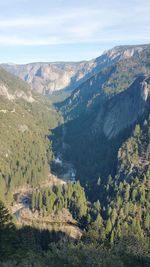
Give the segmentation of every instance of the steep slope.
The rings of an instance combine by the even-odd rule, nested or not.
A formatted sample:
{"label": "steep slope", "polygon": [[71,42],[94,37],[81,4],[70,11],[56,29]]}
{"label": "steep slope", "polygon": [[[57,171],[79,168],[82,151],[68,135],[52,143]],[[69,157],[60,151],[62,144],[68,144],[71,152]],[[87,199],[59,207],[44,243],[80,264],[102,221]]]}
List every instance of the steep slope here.
{"label": "steep slope", "polygon": [[85,112],[87,112],[91,109],[97,105],[102,105],[108,99],[117,94],[127,89],[134,80],[140,75],[149,75],[150,71],[150,63],[149,65],[150,58],[150,46],[145,46],[141,52],[134,53],[132,57],[127,58],[123,59],[117,63],[109,67],[104,69],[98,73],[93,76],[85,82],[79,86],[76,90],[74,90],[70,97],[63,102],[58,105],[67,119],[71,119],[79,116]]}
{"label": "steep slope", "polygon": [[[149,113],[150,101],[149,103],[150,81],[149,77],[150,71],[150,49],[148,45],[140,53],[136,53],[133,57],[121,61],[103,70],[89,79],[75,90],[71,95],[71,96],[61,103],[57,104],[57,106],[62,112],[66,121],[65,128],[65,141],[70,147],[70,149],[66,149],[63,153],[65,158],[72,160],[77,171],[77,175],[83,183],[85,183],[90,180],[91,184],[93,180],[97,180],[99,176],[106,178],[110,173],[114,175],[116,171],[117,153],[121,145],[128,137],[135,124],[145,113]],[[58,136],[60,135],[61,129],[59,129]]]}
{"label": "steep slope", "polygon": [[[107,221],[105,230],[105,234],[112,244],[113,244],[115,240],[118,240],[122,237],[132,236],[133,239],[138,237],[138,241],[143,240],[145,244],[149,242],[150,218],[150,170],[150,116],[139,124],[137,124],[131,133],[129,138],[123,143],[119,150],[117,158],[118,159],[116,175],[111,178],[110,174],[104,185],[102,184],[95,185],[97,192],[96,196],[100,198],[105,208],[102,209],[101,213]],[[101,230],[99,233],[102,239],[104,233],[101,226]],[[136,250],[134,247],[136,254],[140,249]]]}
{"label": "steep slope", "polygon": [[42,94],[48,94],[52,92],[70,87],[72,90],[75,86],[75,82],[76,83],[78,84],[78,80],[82,79],[82,78],[85,74],[83,73],[88,73],[89,69],[93,66],[93,62],[90,63],[86,62],[73,63],[69,62],[63,63],[65,62],[59,62],[57,63],[33,63],[25,65],[2,65],[6,70],[18,76],[26,81],[32,86],[33,90],[35,90]]}
{"label": "steep slope", "polygon": [[103,98],[103,101],[99,96],[98,101],[92,99],[90,107],[87,107],[86,111],[80,111],[79,116],[75,116],[73,119],[66,122],[62,130],[61,127],[56,130],[55,129],[57,145],[59,146],[59,142],[61,133],[65,129],[65,136],[64,140],[68,145],[67,149],[62,148],[62,152],[65,158],[72,161],[77,171],[76,176],[85,184],[91,188],[91,184],[95,184],[100,176],[104,180],[110,173],[114,176],[116,172],[117,156],[118,151],[123,142],[129,137],[133,127],[140,120],[147,117],[150,111],[150,78],[148,77],[139,76],[126,90],[110,97]]}
{"label": "steep slope", "polygon": [[85,81],[94,74],[100,71],[104,68],[110,66],[115,63],[123,59],[127,59],[139,54],[144,48],[145,50],[146,45],[137,46],[122,46],[116,47],[110,50],[105,52],[99,57],[95,59],[89,61],[73,62],[35,63],[23,65],[16,65],[2,64],[2,67],[8,71],[18,76],[29,83],[31,85],[32,89],[37,91],[42,94],[50,94],[53,92],[64,89],[68,91],[73,90],[78,86]]}
{"label": "steep slope", "polygon": [[148,118],[139,124],[137,124],[130,137],[123,144],[119,150],[118,155],[117,173],[113,180],[110,176],[107,183],[106,193],[108,202],[107,209],[108,215],[108,219],[111,223],[110,234],[112,241],[117,237],[118,238],[122,235],[130,235],[131,233],[143,239],[147,236],[147,240],[149,239],[150,221],[150,177],[150,115]]}
{"label": "steep slope", "polygon": [[129,88],[108,100],[100,107],[94,123],[93,122],[92,128],[95,132],[99,131],[103,131],[104,135],[109,139],[110,139],[116,136],[122,131],[134,124],[140,116],[144,113],[150,102],[149,103],[150,87],[150,77],[144,78],[140,76],[131,84]]}
{"label": "steep slope", "polygon": [[[131,136],[125,141],[121,147],[118,152],[118,157],[117,172],[116,176],[117,180],[122,181],[125,177],[126,181],[131,182],[135,177],[144,178],[146,175],[149,180],[150,178],[150,126],[150,114],[148,117],[139,124],[137,124]],[[150,184],[147,184],[147,188],[145,188],[149,191]]]}
{"label": "steep slope", "polygon": [[[0,96],[12,101],[12,100],[23,99],[26,101],[31,103],[35,101],[35,100],[32,96],[31,89],[27,84],[20,79],[18,79],[13,75],[12,75],[7,72],[2,68],[0,68]],[[21,87],[21,91],[20,89]]]}
{"label": "steep slope", "polygon": [[51,144],[47,136],[49,135],[50,129],[56,126],[59,120],[59,118],[56,112],[52,107],[49,101],[43,97],[33,93],[27,84],[18,78],[8,73],[2,69],[0,69],[0,125],[1,123],[0,132],[0,186],[0,198],[10,201],[12,193],[17,187],[30,184],[35,186],[45,179],[46,179],[49,172],[49,162],[52,157]]}

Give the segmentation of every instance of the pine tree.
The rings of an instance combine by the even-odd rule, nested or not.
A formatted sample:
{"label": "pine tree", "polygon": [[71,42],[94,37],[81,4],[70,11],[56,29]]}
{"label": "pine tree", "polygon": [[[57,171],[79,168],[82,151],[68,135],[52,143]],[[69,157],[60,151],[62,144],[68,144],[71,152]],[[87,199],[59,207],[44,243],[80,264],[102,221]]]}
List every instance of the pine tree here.
{"label": "pine tree", "polygon": [[106,232],[107,236],[111,231],[112,229],[112,224],[110,218],[107,220],[106,228]]}
{"label": "pine tree", "polygon": [[42,194],[43,193],[39,192],[38,197],[38,207],[39,211],[41,211],[43,204],[43,199]]}
{"label": "pine tree", "polygon": [[111,215],[111,221],[114,226],[115,221],[117,217],[117,210],[114,208]]}
{"label": "pine tree", "polygon": [[127,184],[125,189],[124,196],[124,200],[127,202],[129,200],[130,192],[130,186],[131,185]]}
{"label": "pine tree", "polygon": [[96,219],[93,223],[92,226],[95,230],[99,230],[101,228],[102,224],[102,216],[101,218],[100,214],[98,214]]}
{"label": "pine tree", "polygon": [[90,225],[91,221],[91,216],[88,212],[87,219],[87,225]]}
{"label": "pine tree", "polygon": [[31,202],[32,200],[31,206],[32,204],[32,211],[34,211],[36,203],[36,195],[35,191],[33,191],[32,195],[32,199]]}
{"label": "pine tree", "polygon": [[0,229],[4,229],[5,227],[10,228],[12,228],[13,227],[12,218],[10,214],[9,213],[8,209],[6,208],[5,207],[1,200],[0,201]]}
{"label": "pine tree", "polygon": [[93,205],[97,212],[97,215],[101,210],[101,205],[99,200],[96,201],[96,203],[95,201]]}
{"label": "pine tree", "polygon": [[0,257],[3,257],[8,254],[11,254],[12,250],[15,249],[15,237],[16,239],[14,232],[15,228],[13,223],[12,222],[12,218],[9,213],[9,212],[2,202],[0,200]]}
{"label": "pine tree", "polygon": [[132,192],[131,198],[132,196],[132,201],[136,201],[137,194],[137,190],[134,188]]}
{"label": "pine tree", "polygon": [[137,124],[134,131],[134,137],[138,138],[139,139],[141,133],[141,129],[139,124]]}
{"label": "pine tree", "polygon": [[147,214],[146,215],[144,219],[144,226],[148,231],[150,228],[150,214],[149,213]]}
{"label": "pine tree", "polygon": [[111,232],[110,243],[113,244],[114,242],[114,231]]}

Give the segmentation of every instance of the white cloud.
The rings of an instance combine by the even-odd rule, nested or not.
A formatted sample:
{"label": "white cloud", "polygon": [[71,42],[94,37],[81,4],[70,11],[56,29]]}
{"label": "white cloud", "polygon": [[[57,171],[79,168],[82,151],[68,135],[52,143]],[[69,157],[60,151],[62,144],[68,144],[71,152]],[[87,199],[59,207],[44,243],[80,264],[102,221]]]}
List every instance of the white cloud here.
{"label": "white cloud", "polygon": [[0,35],[0,44],[3,45],[18,45],[27,46],[25,45],[29,46],[44,45],[51,45],[58,44],[62,41],[60,40],[56,37],[40,38],[26,38],[15,36],[6,36]]}
{"label": "white cloud", "polygon": [[[149,27],[150,21],[149,13],[150,3],[146,0],[146,5],[141,4],[138,0],[134,0],[132,1],[133,6],[126,3],[115,5],[110,4],[111,1],[105,1],[100,9],[100,5],[91,7],[91,6],[68,7],[64,9],[52,9],[53,12],[46,15],[27,16],[4,19],[0,19],[0,45],[26,45],[30,46],[41,45],[68,44],[72,43],[95,42],[126,41],[128,40],[147,41],[150,35],[150,31]],[[135,2],[139,4],[135,6]]]}

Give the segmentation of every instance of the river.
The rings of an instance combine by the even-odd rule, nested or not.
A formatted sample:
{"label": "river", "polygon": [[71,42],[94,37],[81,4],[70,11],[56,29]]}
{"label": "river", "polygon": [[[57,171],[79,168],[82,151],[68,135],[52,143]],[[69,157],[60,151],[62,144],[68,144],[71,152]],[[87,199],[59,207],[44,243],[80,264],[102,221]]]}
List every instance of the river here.
{"label": "river", "polygon": [[[64,180],[64,182],[69,182],[67,181],[75,182],[76,178],[76,170],[72,163],[67,161],[63,159],[63,152],[70,148],[69,147],[65,142],[66,129],[64,125],[62,127],[62,135],[60,139],[60,146],[57,146],[60,148],[59,151],[55,151],[55,158],[52,163],[52,173],[53,174],[49,175],[48,181],[43,184],[40,185],[40,187],[52,186],[53,184],[52,180],[55,179],[51,177],[54,177],[59,178],[58,180],[58,184],[62,184]],[[19,192],[15,194],[18,194],[17,201],[15,201],[15,203],[14,207],[15,211],[13,213],[18,221],[20,218],[20,214],[21,210],[30,209],[31,209],[31,199],[32,191],[35,190],[36,190],[36,188],[32,189],[30,187],[30,190],[25,191],[27,192],[19,193]],[[57,180],[56,183],[57,185]]]}
{"label": "river", "polygon": [[76,179],[76,170],[72,162],[66,161],[63,156],[64,155],[66,151],[70,149],[69,145],[65,142],[65,138],[67,130],[65,125],[62,125],[61,136],[58,136],[55,140],[55,141],[57,144],[54,154],[55,154],[55,159],[53,160],[52,167],[53,165],[52,170],[53,170],[55,175],[59,177],[61,179],[65,181],[70,181],[74,182]]}

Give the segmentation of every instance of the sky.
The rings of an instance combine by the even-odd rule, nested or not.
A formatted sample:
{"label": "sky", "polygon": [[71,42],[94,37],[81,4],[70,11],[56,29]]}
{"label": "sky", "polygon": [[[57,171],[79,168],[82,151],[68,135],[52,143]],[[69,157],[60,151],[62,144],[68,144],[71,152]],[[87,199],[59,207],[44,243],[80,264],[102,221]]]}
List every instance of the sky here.
{"label": "sky", "polygon": [[133,44],[141,44],[150,43],[150,0],[127,0],[125,1],[117,0],[33,0],[0,0],[0,63],[20,63],[39,62],[70,61],[88,60],[99,56],[103,51],[118,45]]}

